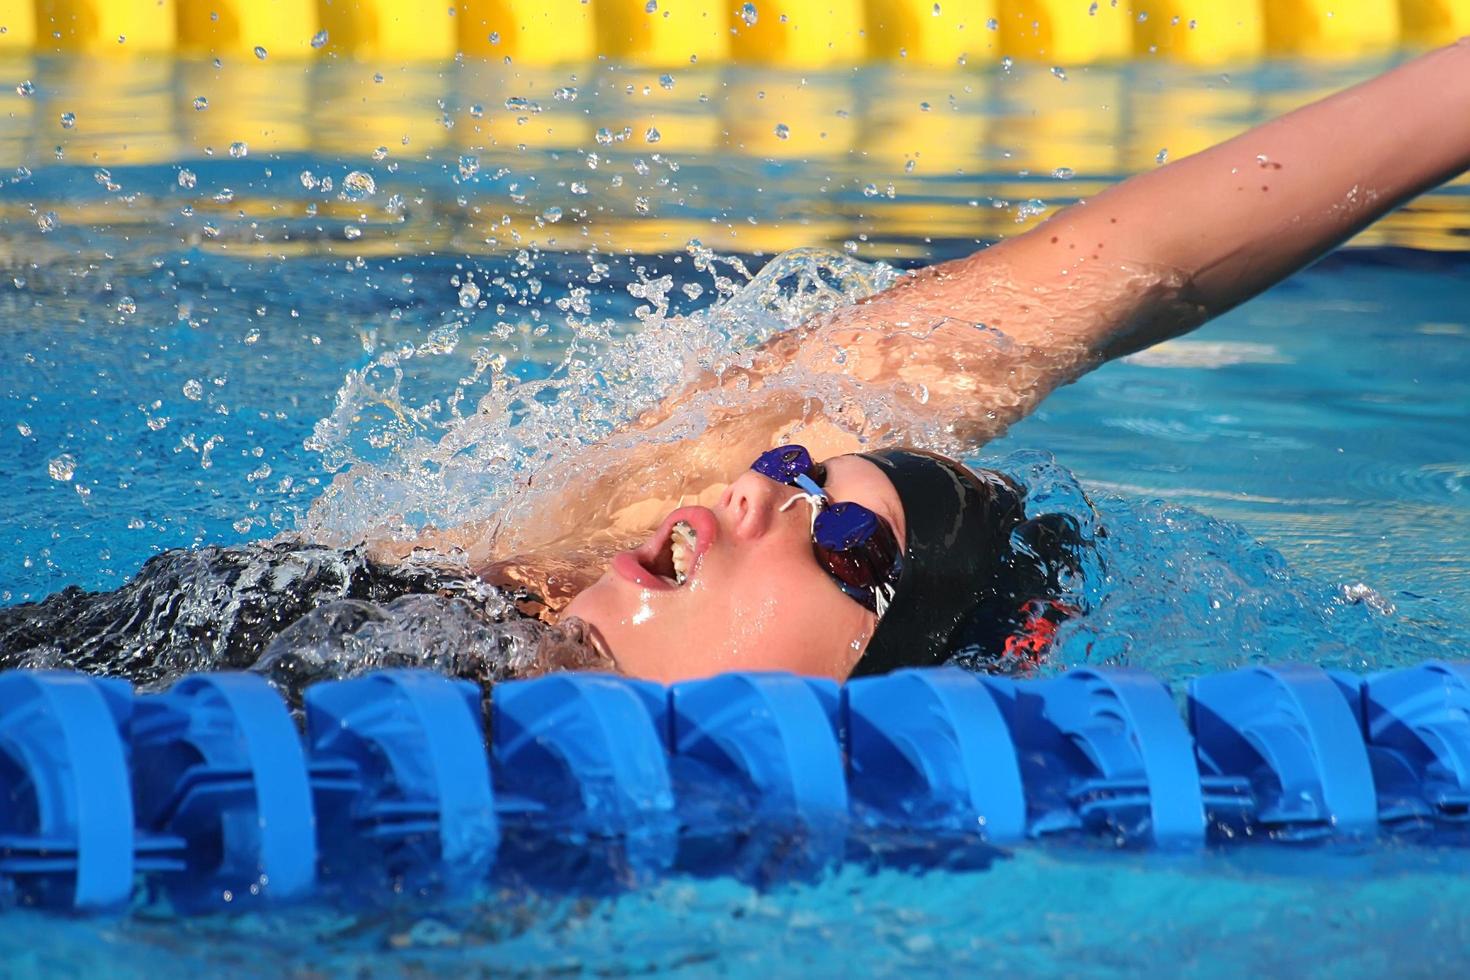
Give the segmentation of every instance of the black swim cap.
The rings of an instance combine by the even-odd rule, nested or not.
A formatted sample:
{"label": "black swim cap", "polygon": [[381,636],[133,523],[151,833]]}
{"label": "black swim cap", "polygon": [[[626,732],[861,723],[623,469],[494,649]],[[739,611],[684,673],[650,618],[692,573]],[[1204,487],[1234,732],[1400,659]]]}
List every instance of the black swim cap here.
{"label": "black swim cap", "polygon": [[944,661],[952,635],[976,608],[996,598],[1001,587],[1002,567],[1011,550],[1010,534],[1024,519],[1025,492],[1010,479],[992,471],[973,472],[959,463],[939,455],[913,449],[893,449],[860,455],[879,466],[896,489],[905,512],[906,532],[903,572],[893,598],[852,676],[883,673],[902,667],[934,665]]}

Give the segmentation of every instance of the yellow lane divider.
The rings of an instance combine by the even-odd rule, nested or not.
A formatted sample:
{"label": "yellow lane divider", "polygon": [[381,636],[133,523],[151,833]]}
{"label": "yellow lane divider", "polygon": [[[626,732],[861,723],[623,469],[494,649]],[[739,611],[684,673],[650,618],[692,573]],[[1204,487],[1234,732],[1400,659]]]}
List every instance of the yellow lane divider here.
{"label": "yellow lane divider", "polygon": [[318,34],[317,0],[176,0],[179,50],[185,54],[240,58],[259,57],[257,50],[265,52],[268,58],[303,57],[313,53],[312,42]]}
{"label": "yellow lane divider", "polygon": [[772,63],[790,67],[811,68],[850,64],[863,61],[866,53],[864,0],[754,0],[734,4],[732,53],[737,60]]}
{"label": "yellow lane divider", "polygon": [[33,4],[24,0],[0,0],[0,54],[19,51],[24,52],[34,49],[36,38],[35,8]]}
{"label": "yellow lane divider", "polygon": [[1109,0],[1096,0],[1088,5],[1078,0],[1001,0],[999,23],[1002,53],[1009,56],[1049,62],[1057,65],[1120,60],[1132,55],[1132,28],[1127,5]]}
{"label": "yellow lane divider", "polygon": [[1262,6],[1233,0],[1148,0],[1138,3],[1133,32],[1134,52],[1143,55],[1155,54],[1174,60],[1191,63],[1206,64],[1254,59],[1264,55],[1266,48],[1266,17]]}
{"label": "yellow lane divider", "polygon": [[176,13],[174,0],[36,0],[34,8],[35,42],[37,51],[101,53],[116,50],[131,54],[173,51],[177,43]]}
{"label": "yellow lane divider", "polygon": [[1400,7],[1402,36],[1408,43],[1426,45],[1446,43],[1460,37],[1470,36],[1470,3],[1465,0],[1406,0]]}
{"label": "yellow lane divider", "polygon": [[1400,37],[1399,0],[1271,0],[1264,5],[1267,47],[1272,54],[1349,57],[1386,50],[1396,45]]}
{"label": "yellow lane divider", "polygon": [[655,68],[740,61],[797,69],[842,66],[875,60],[941,67],[1011,56],[1068,66],[1145,57],[1209,64],[1273,55],[1352,57],[1409,45],[1441,44],[1470,33],[1470,0],[0,0],[0,50],[131,55],[165,52],[233,58],[334,56],[382,61],[444,61],[458,54],[535,65],[567,64],[598,59]]}
{"label": "yellow lane divider", "polygon": [[594,30],[592,5],[581,0],[458,0],[455,10],[460,48],[466,55],[481,57],[509,57],[519,62],[545,65],[589,60],[598,54],[598,40]]}
{"label": "yellow lane divider", "polygon": [[869,59],[903,60],[907,63],[934,66],[952,66],[963,60],[989,61],[998,58],[1000,48],[999,19],[1001,0],[867,0],[867,33]]}

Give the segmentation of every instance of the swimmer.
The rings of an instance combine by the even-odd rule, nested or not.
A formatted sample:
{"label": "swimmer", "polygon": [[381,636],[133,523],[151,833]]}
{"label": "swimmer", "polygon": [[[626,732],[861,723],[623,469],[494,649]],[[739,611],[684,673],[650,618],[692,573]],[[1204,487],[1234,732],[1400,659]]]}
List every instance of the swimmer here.
{"label": "swimmer", "polygon": [[[516,529],[472,528],[430,540],[461,545],[493,580],[533,585],[566,615],[579,618],[623,671],[667,682],[732,669],[785,669],[832,678],[945,660],[966,620],[998,613],[995,593],[1018,564],[1006,541],[1024,521],[1019,498],[998,506],[995,475],[971,472],[940,457],[872,449],[892,440],[887,423],[839,425],[840,409],[781,385],[783,375],[832,376],[849,383],[898,382],[924,394],[898,406],[898,414],[935,420],[949,447],[973,449],[1028,413],[1047,393],[1108,361],[1195,329],[1304,267],[1403,202],[1470,169],[1470,37],[1190,157],[1133,178],[1062,211],[1033,229],[962,259],[923,270],[864,303],[768,343],[751,368],[697,381],[609,441],[596,463],[574,458],[540,480],[570,488],[529,506]],[[599,545],[639,531],[642,545],[616,555],[594,582],[583,575]],[[768,465],[770,446],[800,441],[805,474]],[[696,411],[710,420],[697,439],[664,438],[672,420]],[[1055,616],[1006,636],[1011,650],[1034,648]],[[1079,541],[1054,545],[1039,572],[1053,579]],[[1009,590],[1024,605],[1047,604],[1047,587]],[[559,568],[559,595],[534,570]]]}
{"label": "swimmer", "polygon": [[[448,604],[469,602],[477,584],[386,570],[435,552],[456,554],[476,576],[515,595],[565,643],[591,648],[557,664],[596,667],[666,682],[740,669],[785,670],[834,679],[956,660],[994,671],[1034,667],[1069,608],[1060,600],[1089,543],[1066,517],[1026,514],[1024,489],[996,473],[975,472],[929,449],[969,453],[1031,411],[1048,393],[1108,361],[1190,331],[1308,265],[1394,207],[1470,169],[1470,43],[1470,37],[1206,150],[1123,182],[998,245],[915,273],[867,301],[774,338],[742,365],[697,378],[598,446],[535,473],[535,485],[493,523],[432,532],[411,541],[382,540],[323,564],[311,550],[280,544],[237,549],[220,566],[289,565],[296,577],[199,568],[171,552],[150,561],[131,585],[94,601],[73,589],[40,603],[0,610],[0,666],[69,663],[45,624],[91,622],[116,652],[114,669],[161,683],[174,668],[157,666],[200,635],[221,652],[214,664],[304,677],[337,676],[369,665],[384,635],[418,637],[384,612],[341,603],[397,603],[426,595]],[[182,606],[155,602],[150,566],[164,577],[295,582],[288,614],[238,602],[213,604],[234,619],[194,623],[185,631],[148,617]],[[503,601],[489,614],[480,598],[478,620],[464,627],[489,649],[509,642],[488,627],[514,617]],[[449,652],[440,667],[487,681],[519,670],[466,662]],[[117,624],[149,622],[151,646],[128,648]],[[883,390],[882,412],[852,394]],[[300,665],[324,644],[341,655]],[[437,615],[419,602],[412,622]]]}

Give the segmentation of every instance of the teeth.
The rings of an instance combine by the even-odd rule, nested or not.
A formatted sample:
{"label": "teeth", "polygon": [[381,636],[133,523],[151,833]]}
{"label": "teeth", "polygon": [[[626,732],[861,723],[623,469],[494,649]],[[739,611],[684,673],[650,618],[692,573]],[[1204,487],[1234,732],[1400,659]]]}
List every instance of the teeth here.
{"label": "teeth", "polygon": [[681,520],[675,523],[671,532],[671,549],[676,585],[683,585],[693,564],[694,552],[697,536],[692,527],[686,522]]}

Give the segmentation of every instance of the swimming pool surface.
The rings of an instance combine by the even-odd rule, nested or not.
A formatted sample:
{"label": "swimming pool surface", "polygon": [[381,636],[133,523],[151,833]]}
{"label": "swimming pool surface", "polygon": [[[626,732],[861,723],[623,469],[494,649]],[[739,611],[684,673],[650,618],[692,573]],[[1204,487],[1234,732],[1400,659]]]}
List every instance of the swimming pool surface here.
{"label": "swimming pool surface", "polygon": [[[115,587],[160,548],[255,539],[299,526],[363,529],[383,518],[356,495],[307,515],[338,468],[384,475],[374,486],[408,523],[449,519],[475,502],[450,444],[492,382],[556,377],[570,343],[588,352],[641,325],[636,312],[663,275],[672,313],[706,309],[720,292],[689,240],[756,270],[780,250],[809,244],[905,267],[968,252],[1124,175],[1181,155],[1383,66],[1280,63],[1217,74],[1151,65],[1057,71],[1022,65],[922,73],[883,68],[802,75],[734,68],[635,73],[600,64],[560,71],[465,65],[401,70],[347,62],[303,66],[6,59],[0,107],[0,444],[5,447],[0,602],[34,600],[64,586]],[[1470,194],[1463,181],[1416,201],[1317,266],[1189,337],[1103,369],[1062,391],[980,456],[1029,475],[1063,506],[1077,506],[1069,471],[1093,497],[1110,538],[1086,588],[1093,613],[1065,633],[1058,664],[1125,662],[1176,680],[1250,661],[1307,660],[1365,670],[1470,653]],[[408,900],[370,911],[303,909],[179,920],[152,906],[118,919],[67,919],[11,910],[0,946],[7,973],[62,975],[471,972],[906,973],[1020,970],[1074,974],[1290,972],[1343,975],[1453,971],[1470,952],[1470,888],[1459,852],[1381,845],[1355,853],[1251,849],[1182,859],[1088,849],[1024,848],[984,872],[912,876],[847,869],[823,881],[760,893],[734,882],[673,880],[612,900],[486,894],[468,906],[438,909]],[[589,410],[569,437],[593,435],[626,405]],[[614,397],[647,388],[626,377],[608,382]]]}

